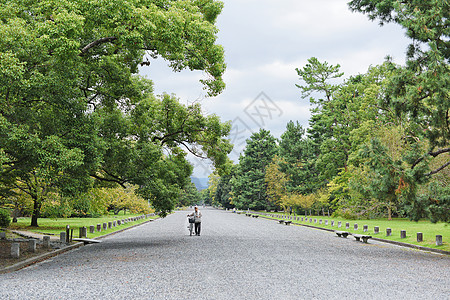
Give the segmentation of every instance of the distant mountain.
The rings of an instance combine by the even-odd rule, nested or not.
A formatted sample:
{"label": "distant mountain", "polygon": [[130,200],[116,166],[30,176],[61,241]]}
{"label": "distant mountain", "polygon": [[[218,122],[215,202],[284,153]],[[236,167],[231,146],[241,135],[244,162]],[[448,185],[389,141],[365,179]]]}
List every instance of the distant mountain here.
{"label": "distant mountain", "polygon": [[208,188],[208,178],[203,178],[191,177],[191,182],[193,182],[198,190],[203,190]]}

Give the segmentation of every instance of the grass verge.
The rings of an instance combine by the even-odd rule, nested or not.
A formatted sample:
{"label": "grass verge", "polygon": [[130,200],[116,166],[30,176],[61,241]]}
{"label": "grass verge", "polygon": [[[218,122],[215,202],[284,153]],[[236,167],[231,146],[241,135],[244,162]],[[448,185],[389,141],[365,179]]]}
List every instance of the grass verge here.
{"label": "grass verge", "polygon": [[[340,218],[336,218],[320,216],[309,216],[307,221],[293,221],[293,223],[309,225],[317,227],[337,230],[338,221],[342,221],[342,226],[339,230],[346,230],[353,233],[363,233],[363,226],[368,225],[368,233],[374,237],[391,241],[395,241],[427,247],[446,251],[450,251],[450,224],[446,223],[431,223],[430,221],[422,220],[417,222],[402,218],[390,220],[385,219],[357,220],[351,220]],[[443,239],[443,246],[436,246],[436,235],[442,235]],[[417,232],[423,232],[423,242],[417,242]],[[391,228],[392,232],[391,236],[386,236],[386,228]],[[406,232],[406,238],[400,238],[400,233],[404,229]],[[379,234],[374,234],[374,226],[379,226]],[[277,215],[277,219],[281,218],[284,214],[280,213],[269,213]],[[354,224],[358,224],[358,229],[354,231]],[[346,223],[350,223],[350,228],[346,229]],[[331,227],[331,220],[333,220],[335,224]],[[325,225],[325,220],[328,220],[328,225]],[[308,220],[312,217],[312,223]],[[314,223],[314,219],[317,219],[317,223]],[[322,220],[322,224],[319,224],[319,220]],[[258,212],[262,214],[266,212]]]}
{"label": "grass verge", "polygon": [[100,232],[89,233],[89,228],[92,224],[96,227],[96,225],[129,218],[140,216],[142,214],[129,214],[125,215],[109,215],[97,218],[75,218],[53,219],[42,218],[38,220],[39,224],[39,227],[32,227],[28,225],[32,222],[30,218],[19,218],[17,223],[13,223],[8,229],[17,230],[29,231],[42,234],[46,234],[59,235],[59,233],[65,231],[66,226],[69,225],[71,229],[74,229],[73,237],[78,237],[80,227],[87,227],[87,238],[93,238],[118,231],[135,225],[143,223],[151,219],[156,219],[160,216],[153,216],[135,221],[129,222],[125,224],[119,225],[110,229],[100,231]]}

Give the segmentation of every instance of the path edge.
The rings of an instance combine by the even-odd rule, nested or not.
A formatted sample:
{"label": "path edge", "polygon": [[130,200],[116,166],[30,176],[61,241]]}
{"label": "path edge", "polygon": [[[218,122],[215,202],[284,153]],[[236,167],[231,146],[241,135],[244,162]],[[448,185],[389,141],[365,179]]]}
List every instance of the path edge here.
{"label": "path edge", "polygon": [[[374,237],[371,239],[381,242],[392,244],[399,246],[411,248],[417,250],[432,252],[434,253],[446,255],[450,255],[450,251],[443,250],[432,248],[401,242],[388,240]],[[316,229],[332,232],[336,231],[335,230],[303,224],[293,222],[292,225],[301,226]],[[271,218],[267,217],[263,215],[260,215],[262,218],[270,220],[277,220],[279,219]]]}
{"label": "path edge", "polygon": [[[23,261],[17,263],[13,265],[0,269],[0,274],[11,273],[30,266],[37,263],[44,261],[48,259],[64,253],[78,248],[85,245],[82,241],[74,244],[66,246],[66,247],[49,252],[35,257],[32,257]],[[159,216],[159,218],[148,220],[142,223],[138,224],[113,232],[100,236],[93,238],[93,239],[97,240],[105,238],[115,234],[120,233],[133,228],[150,223],[151,222],[161,219]]]}

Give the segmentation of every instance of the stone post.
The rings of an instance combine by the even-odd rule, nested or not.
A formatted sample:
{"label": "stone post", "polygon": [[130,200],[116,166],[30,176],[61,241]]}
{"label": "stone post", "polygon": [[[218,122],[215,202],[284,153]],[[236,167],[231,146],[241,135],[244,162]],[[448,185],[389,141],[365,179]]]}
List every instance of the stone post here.
{"label": "stone post", "polygon": [[2,232],[4,231],[0,232],[0,239],[6,239],[6,232]]}
{"label": "stone post", "polygon": [[312,223],[312,218],[309,218],[309,222]]}
{"label": "stone post", "polygon": [[325,225],[328,226],[328,220],[325,220]]}
{"label": "stone post", "polygon": [[60,232],[60,241],[61,243],[65,243],[66,241],[66,232]]}
{"label": "stone post", "polygon": [[342,222],[340,221],[338,221],[338,228],[341,228],[342,226]]}
{"label": "stone post", "polygon": [[401,230],[400,238],[402,239],[406,238],[406,231],[405,230]]}
{"label": "stone post", "polygon": [[112,223],[114,222],[111,221],[109,222],[108,223],[108,229],[111,229],[112,227]]}
{"label": "stone post", "polygon": [[350,227],[350,226],[349,222],[346,222],[346,229],[349,229]]}
{"label": "stone post", "polygon": [[107,222],[103,223],[103,230],[107,230],[108,226],[107,228],[107,223],[105,223]]}
{"label": "stone post", "polygon": [[118,220],[117,223],[119,225],[121,225],[121,220]]}
{"label": "stone post", "polygon": [[34,252],[32,253],[36,252],[36,242],[38,242],[34,239],[30,239],[28,242],[28,251],[30,252]]}
{"label": "stone post", "polygon": [[95,226],[94,225],[90,225],[90,233],[94,233],[95,231]]}
{"label": "stone post", "polygon": [[301,219],[302,223],[304,220],[304,218],[302,216]]}
{"label": "stone post", "polygon": [[436,235],[436,246],[442,246],[443,244],[443,242],[442,235]]}
{"label": "stone post", "polygon": [[317,223],[317,219],[314,219],[314,223]]}
{"label": "stone post", "polygon": [[374,234],[379,234],[379,228],[380,227],[376,226],[374,228]]}
{"label": "stone post", "polygon": [[333,221],[335,220],[331,220],[331,227],[333,227],[335,222]]}
{"label": "stone post", "polygon": [[392,234],[392,232],[391,228],[387,228],[386,231],[386,236],[391,236]]}
{"label": "stone post", "polygon": [[354,225],[354,230],[358,230],[358,225],[356,222]]}
{"label": "stone post", "polygon": [[50,236],[44,236],[43,239],[43,247],[46,248],[50,248]]}
{"label": "stone post", "polygon": [[423,233],[421,232],[417,232],[417,242],[422,242],[423,240]]}
{"label": "stone post", "polygon": [[20,256],[20,243],[12,243],[11,248],[11,257],[15,258],[19,258]]}
{"label": "stone post", "polygon": [[97,224],[97,229],[96,227],[97,231],[97,232],[101,232],[101,227],[102,225],[101,224]]}
{"label": "stone post", "polygon": [[85,227],[80,227],[79,230],[79,238],[86,238],[87,236],[87,228]]}
{"label": "stone post", "polygon": [[319,224],[322,224],[322,219],[319,219]]}
{"label": "stone post", "polygon": [[368,225],[363,225],[363,232],[367,232],[368,230]]}

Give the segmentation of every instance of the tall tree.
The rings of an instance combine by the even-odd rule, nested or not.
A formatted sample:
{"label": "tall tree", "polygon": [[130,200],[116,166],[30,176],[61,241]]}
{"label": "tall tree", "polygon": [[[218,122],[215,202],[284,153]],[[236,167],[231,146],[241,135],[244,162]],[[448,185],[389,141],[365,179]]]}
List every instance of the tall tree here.
{"label": "tall tree", "polygon": [[233,203],[240,209],[268,209],[272,207],[269,201],[266,191],[265,176],[266,168],[271,162],[274,156],[278,152],[276,140],[266,129],[260,129],[260,131],[255,133],[247,140],[247,144],[244,150],[244,154],[239,157],[239,168],[233,183]]}
{"label": "tall tree", "polygon": [[[219,153],[226,150],[214,148],[213,144],[216,138],[195,129],[195,125],[186,123],[182,132],[170,122],[163,137],[155,127],[153,145],[140,136],[136,141],[138,124],[130,121],[130,107],[136,110],[151,101],[163,116],[171,114],[157,105],[167,103],[169,96],[160,101],[151,96],[151,85],[133,77],[139,66],[149,65],[147,56],[164,58],[169,61],[174,71],[185,69],[205,71],[209,78],[201,80],[210,95],[216,95],[224,89],[222,75],[225,69],[223,50],[216,42],[217,29],[214,24],[222,6],[222,2],[213,0],[167,1],[71,1],[65,0],[11,1],[1,0],[0,8],[0,146],[2,194],[14,188],[22,188],[36,199],[32,225],[37,226],[40,200],[47,190],[55,188],[72,195],[88,188],[92,183],[92,178],[123,184],[127,181],[141,185],[139,192],[152,200],[157,208],[165,212],[173,207],[177,189],[186,182],[182,177],[189,173],[189,167],[176,147],[188,143],[203,145],[206,155],[215,156],[218,163],[225,158]],[[206,129],[220,124],[217,117],[205,118],[199,126]],[[141,168],[129,176],[123,169],[128,161]],[[185,115],[199,115],[199,107],[184,108]],[[182,173],[161,171],[166,166],[181,167]],[[164,145],[170,148],[168,155],[162,155]],[[226,132],[226,127],[218,126],[218,131]],[[111,162],[121,162],[117,168]],[[164,120],[160,118],[154,123],[158,124]],[[150,115],[146,125],[152,123]],[[195,117],[190,121],[201,121]],[[159,163],[152,163],[155,158]]]}
{"label": "tall tree", "polygon": [[[428,151],[422,152],[414,151],[405,159],[411,166],[415,177],[430,177],[450,166],[450,161],[448,157],[450,136],[450,69],[449,65],[450,57],[450,31],[449,27],[450,3],[444,0],[406,1],[388,0],[355,0],[349,2],[350,9],[367,14],[371,20],[379,20],[381,25],[391,22],[396,23],[403,27],[412,41],[407,50],[407,61],[406,66],[400,69],[390,81],[383,98],[381,104],[394,110],[397,115],[403,115],[414,124],[408,135],[412,142],[424,139],[429,141]],[[439,156],[447,156],[441,165],[429,170],[428,162]],[[438,215],[448,215],[448,200],[442,202],[442,211]],[[415,202],[414,196],[410,201]]]}

